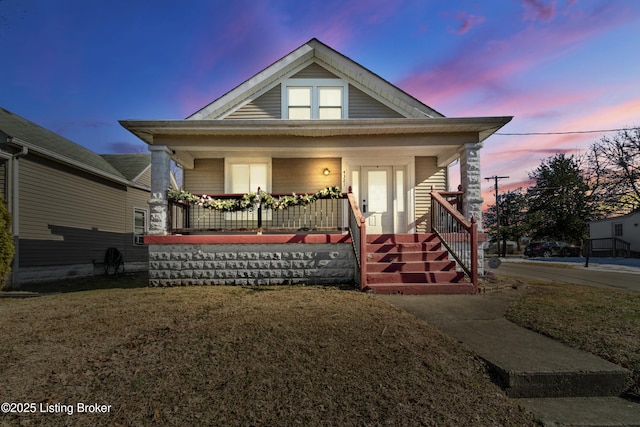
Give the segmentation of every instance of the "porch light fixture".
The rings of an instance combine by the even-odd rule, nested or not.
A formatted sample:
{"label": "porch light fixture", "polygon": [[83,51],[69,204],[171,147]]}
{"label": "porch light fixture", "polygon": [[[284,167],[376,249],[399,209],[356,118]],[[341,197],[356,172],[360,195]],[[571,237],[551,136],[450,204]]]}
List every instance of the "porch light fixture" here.
{"label": "porch light fixture", "polygon": [[323,173],[326,177],[327,176],[330,174],[330,170],[327,168],[326,167],[323,171]]}

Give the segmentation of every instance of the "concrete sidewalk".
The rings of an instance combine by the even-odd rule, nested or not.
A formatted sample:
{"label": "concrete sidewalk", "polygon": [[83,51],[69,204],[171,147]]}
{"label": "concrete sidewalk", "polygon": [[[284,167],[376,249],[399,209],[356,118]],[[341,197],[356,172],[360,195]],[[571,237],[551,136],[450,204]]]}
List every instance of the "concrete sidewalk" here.
{"label": "concrete sidewalk", "polygon": [[543,425],[554,426],[640,426],[640,404],[617,397],[627,388],[630,377],[630,371],[587,353],[568,347],[554,340],[520,327],[503,318],[510,303],[522,293],[516,289],[507,288],[477,295],[379,295],[381,299],[400,307],[439,329],[446,334],[459,341],[486,361],[496,373],[500,384],[510,397],[517,398],[519,403],[533,412]]}

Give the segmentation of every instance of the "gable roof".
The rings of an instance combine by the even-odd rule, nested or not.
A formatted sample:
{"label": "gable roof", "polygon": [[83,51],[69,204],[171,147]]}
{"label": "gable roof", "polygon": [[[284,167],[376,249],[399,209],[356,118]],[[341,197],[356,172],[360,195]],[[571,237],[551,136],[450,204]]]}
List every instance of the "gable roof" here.
{"label": "gable roof", "polygon": [[329,72],[346,81],[373,98],[392,108],[406,118],[443,118],[443,115],[359,64],[321,42],[314,38],[261,71],[246,81],[188,117],[187,120],[219,119],[227,116],[234,111],[263,94],[284,80],[293,76],[300,71],[313,64],[317,64]]}
{"label": "gable roof", "polygon": [[[130,179],[109,161],[98,154],[32,122],[5,109],[0,107],[0,132],[5,133],[13,144],[27,147],[29,151],[57,161],[86,171],[120,183],[131,184]],[[151,158],[147,155],[147,165]]]}
{"label": "gable roof", "polygon": [[135,181],[146,169],[150,168],[151,160],[151,155],[140,153],[138,154],[104,154],[100,156],[115,168],[126,178],[131,181]]}

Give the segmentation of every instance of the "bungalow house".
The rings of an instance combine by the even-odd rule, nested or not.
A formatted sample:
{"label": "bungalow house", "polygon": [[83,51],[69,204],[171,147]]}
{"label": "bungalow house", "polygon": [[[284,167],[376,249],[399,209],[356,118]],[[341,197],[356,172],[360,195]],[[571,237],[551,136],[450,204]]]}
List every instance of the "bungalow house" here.
{"label": "bungalow house", "polygon": [[591,256],[623,256],[640,255],[640,209],[624,215],[595,221],[589,222],[589,238],[588,243]]}
{"label": "bungalow house", "polygon": [[17,289],[27,283],[103,273],[106,249],[117,248],[127,271],[146,270],[148,263],[148,252],[142,238],[148,226],[149,207],[148,203],[151,177],[150,154],[99,155],[7,110],[0,108],[0,188],[12,217],[12,231],[16,250],[8,288]]}
{"label": "bungalow house", "polygon": [[[510,121],[512,117],[476,117],[448,118],[314,38],[184,120],[122,120],[120,124],[149,145],[152,161],[150,233],[145,238],[150,250],[150,281],[152,285],[219,284],[356,283],[363,289],[379,292],[474,292],[477,279],[470,276],[482,271],[482,252],[477,252],[477,228],[481,227],[482,200],[479,152],[483,141]],[[184,191],[168,193],[171,159],[183,167]],[[449,164],[460,162],[461,193],[447,193]]]}

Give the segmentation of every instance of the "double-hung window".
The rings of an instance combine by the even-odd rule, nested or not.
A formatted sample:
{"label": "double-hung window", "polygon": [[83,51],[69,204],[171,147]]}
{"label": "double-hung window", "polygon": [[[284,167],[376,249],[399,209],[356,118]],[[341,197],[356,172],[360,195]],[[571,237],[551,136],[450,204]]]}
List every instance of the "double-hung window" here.
{"label": "double-hung window", "polygon": [[306,79],[292,79],[283,84],[283,93],[282,97],[283,103],[282,110],[286,116],[285,119],[296,120],[324,119],[335,120],[347,118],[346,104],[347,94],[347,86],[342,80],[336,79],[324,79],[320,80]]}
{"label": "double-hung window", "polygon": [[134,245],[143,245],[144,243],[143,239],[147,229],[147,210],[138,208],[134,208],[134,225],[133,229],[134,241]]}

